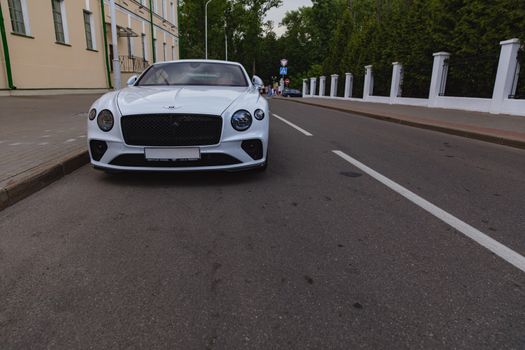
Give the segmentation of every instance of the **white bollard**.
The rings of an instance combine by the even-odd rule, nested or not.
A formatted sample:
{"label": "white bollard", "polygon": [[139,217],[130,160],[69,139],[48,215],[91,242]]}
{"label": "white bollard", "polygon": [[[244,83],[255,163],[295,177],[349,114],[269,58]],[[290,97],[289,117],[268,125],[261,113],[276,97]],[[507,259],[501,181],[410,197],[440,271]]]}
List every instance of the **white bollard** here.
{"label": "white bollard", "polygon": [[353,75],[350,73],[346,73],[345,82],[345,87],[344,98],[349,98],[352,96],[353,80]]}
{"label": "white bollard", "polygon": [[395,101],[397,97],[401,97],[402,88],[403,74],[403,68],[400,62],[393,62],[392,65],[393,65],[392,74],[390,94],[390,104],[395,103]]}
{"label": "white bollard", "polygon": [[340,77],[336,74],[332,74],[334,75],[331,75],[331,80],[330,93],[330,97],[334,98],[335,97],[337,96],[338,81],[338,77]]}
{"label": "white bollard", "polygon": [[436,106],[438,97],[443,95],[445,91],[447,75],[448,73],[448,66],[445,66],[445,61],[450,57],[450,53],[446,52],[439,52],[433,54],[434,58],[430,87],[429,94],[429,106]]}
{"label": "white bollard", "polygon": [[302,94],[303,97],[307,95],[308,91],[308,79],[303,79]]}
{"label": "white bollard", "polygon": [[517,59],[518,52],[520,48],[520,43],[519,39],[512,39],[500,42],[501,48],[497,72],[493,93],[490,111],[490,113],[497,114],[501,112],[502,105],[505,99],[509,98],[509,95],[513,95],[515,92],[517,79],[516,74],[520,72],[516,69],[518,64]]}
{"label": "white bollard", "polygon": [[326,77],[324,76],[322,76],[318,79],[320,79],[319,86],[319,96],[323,96],[325,95],[325,91]]}
{"label": "white bollard", "polygon": [[316,87],[317,79],[316,77],[312,77],[311,79],[310,77],[310,96],[314,96],[316,91]]}
{"label": "white bollard", "polygon": [[363,99],[367,101],[368,97],[373,95],[373,89],[374,81],[373,76],[372,65],[367,65],[366,67],[365,65],[366,72],[364,80]]}

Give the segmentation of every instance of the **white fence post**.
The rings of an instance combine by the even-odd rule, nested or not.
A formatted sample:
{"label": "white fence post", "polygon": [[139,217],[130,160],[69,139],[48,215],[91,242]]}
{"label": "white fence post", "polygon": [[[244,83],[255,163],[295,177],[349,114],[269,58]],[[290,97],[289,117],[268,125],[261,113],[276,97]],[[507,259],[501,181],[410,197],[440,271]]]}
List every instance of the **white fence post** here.
{"label": "white fence post", "polygon": [[446,52],[439,52],[433,54],[434,58],[430,88],[429,93],[429,106],[436,106],[437,102],[437,98],[442,95],[445,91],[446,82],[448,71],[448,67],[445,66],[445,61],[450,57],[450,53]]}
{"label": "white fence post", "polygon": [[330,93],[330,97],[334,98],[335,97],[337,96],[338,83],[338,79],[339,75],[335,74],[331,75],[331,80]]}
{"label": "white fence post", "polygon": [[311,79],[310,77],[310,96],[314,96],[316,91],[316,87],[317,79],[316,77],[312,77]]}
{"label": "white fence post", "polygon": [[517,80],[516,75],[518,66],[517,57],[520,46],[520,40],[516,38],[500,42],[501,48],[497,72],[493,93],[490,111],[490,113],[497,114],[501,112],[503,101],[515,93],[516,84],[513,83]]}
{"label": "white fence post", "polygon": [[373,83],[374,85],[373,76],[372,65],[367,65],[366,67],[365,65],[366,72],[364,80],[363,99],[363,100],[367,100],[369,96],[373,95]]}
{"label": "white fence post", "polygon": [[353,75],[350,73],[346,73],[345,81],[345,85],[344,98],[350,98],[352,95],[353,79]]}
{"label": "white fence post", "polygon": [[324,96],[325,94],[325,89],[326,77],[324,76],[322,76],[318,79],[320,79],[319,86],[319,96]]}
{"label": "white fence post", "polygon": [[303,97],[307,95],[308,89],[308,79],[303,79],[302,92]]}
{"label": "white fence post", "polygon": [[401,97],[401,93],[403,76],[403,68],[401,63],[397,62],[393,62],[392,65],[393,65],[392,74],[390,93],[390,104],[395,103],[395,101],[397,97]]}

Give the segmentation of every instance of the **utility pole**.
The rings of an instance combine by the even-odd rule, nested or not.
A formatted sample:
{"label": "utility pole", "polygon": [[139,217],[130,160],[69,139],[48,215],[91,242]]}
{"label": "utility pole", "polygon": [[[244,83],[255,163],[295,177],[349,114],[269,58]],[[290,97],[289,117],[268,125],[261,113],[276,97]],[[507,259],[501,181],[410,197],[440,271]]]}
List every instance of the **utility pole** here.
{"label": "utility pole", "polygon": [[225,38],[225,60],[228,61],[228,43],[227,30],[226,19],[224,22]]}
{"label": "utility pole", "polygon": [[208,25],[207,14],[207,10],[209,3],[213,0],[208,0],[205,5],[205,55],[206,61],[208,58]]}
{"label": "utility pole", "polygon": [[113,88],[117,90],[121,88],[121,75],[119,58],[118,45],[118,39],[116,23],[115,4],[115,0],[110,0],[110,6],[111,26],[112,36],[113,58],[113,63],[114,81],[115,83]]}

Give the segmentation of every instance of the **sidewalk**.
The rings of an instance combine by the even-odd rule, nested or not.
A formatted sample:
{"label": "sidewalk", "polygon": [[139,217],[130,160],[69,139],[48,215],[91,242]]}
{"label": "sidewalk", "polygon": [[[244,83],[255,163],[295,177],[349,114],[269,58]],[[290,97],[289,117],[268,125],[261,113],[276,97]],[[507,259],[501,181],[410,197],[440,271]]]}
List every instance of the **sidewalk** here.
{"label": "sidewalk", "polygon": [[422,107],[353,101],[338,99],[309,97],[305,98],[287,98],[285,100],[347,112],[351,112],[378,119],[447,133],[520,148],[525,148],[525,117],[505,115],[496,115],[485,113],[435,108]]}
{"label": "sidewalk", "polygon": [[0,97],[0,210],[9,205],[34,192],[79,166],[87,162],[86,129],[86,120],[89,107],[100,95],[92,94],[88,95],[76,95]]}

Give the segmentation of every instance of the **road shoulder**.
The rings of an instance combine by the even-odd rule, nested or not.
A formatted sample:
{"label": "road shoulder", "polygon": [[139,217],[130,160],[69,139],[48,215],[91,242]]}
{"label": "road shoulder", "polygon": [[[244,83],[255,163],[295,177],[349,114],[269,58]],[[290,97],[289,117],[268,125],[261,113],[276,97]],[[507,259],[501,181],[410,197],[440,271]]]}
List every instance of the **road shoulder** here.
{"label": "road shoulder", "polygon": [[525,149],[525,133],[511,131],[477,126],[469,124],[460,123],[403,115],[396,113],[387,112],[369,111],[363,108],[356,108],[349,102],[343,107],[330,104],[330,100],[323,101],[313,100],[303,98],[299,99],[283,98],[278,98],[278,100],[299,103],[343,112],[356,114],[367,117],[414,127],[455,135],[483,141],[523,149]]}

